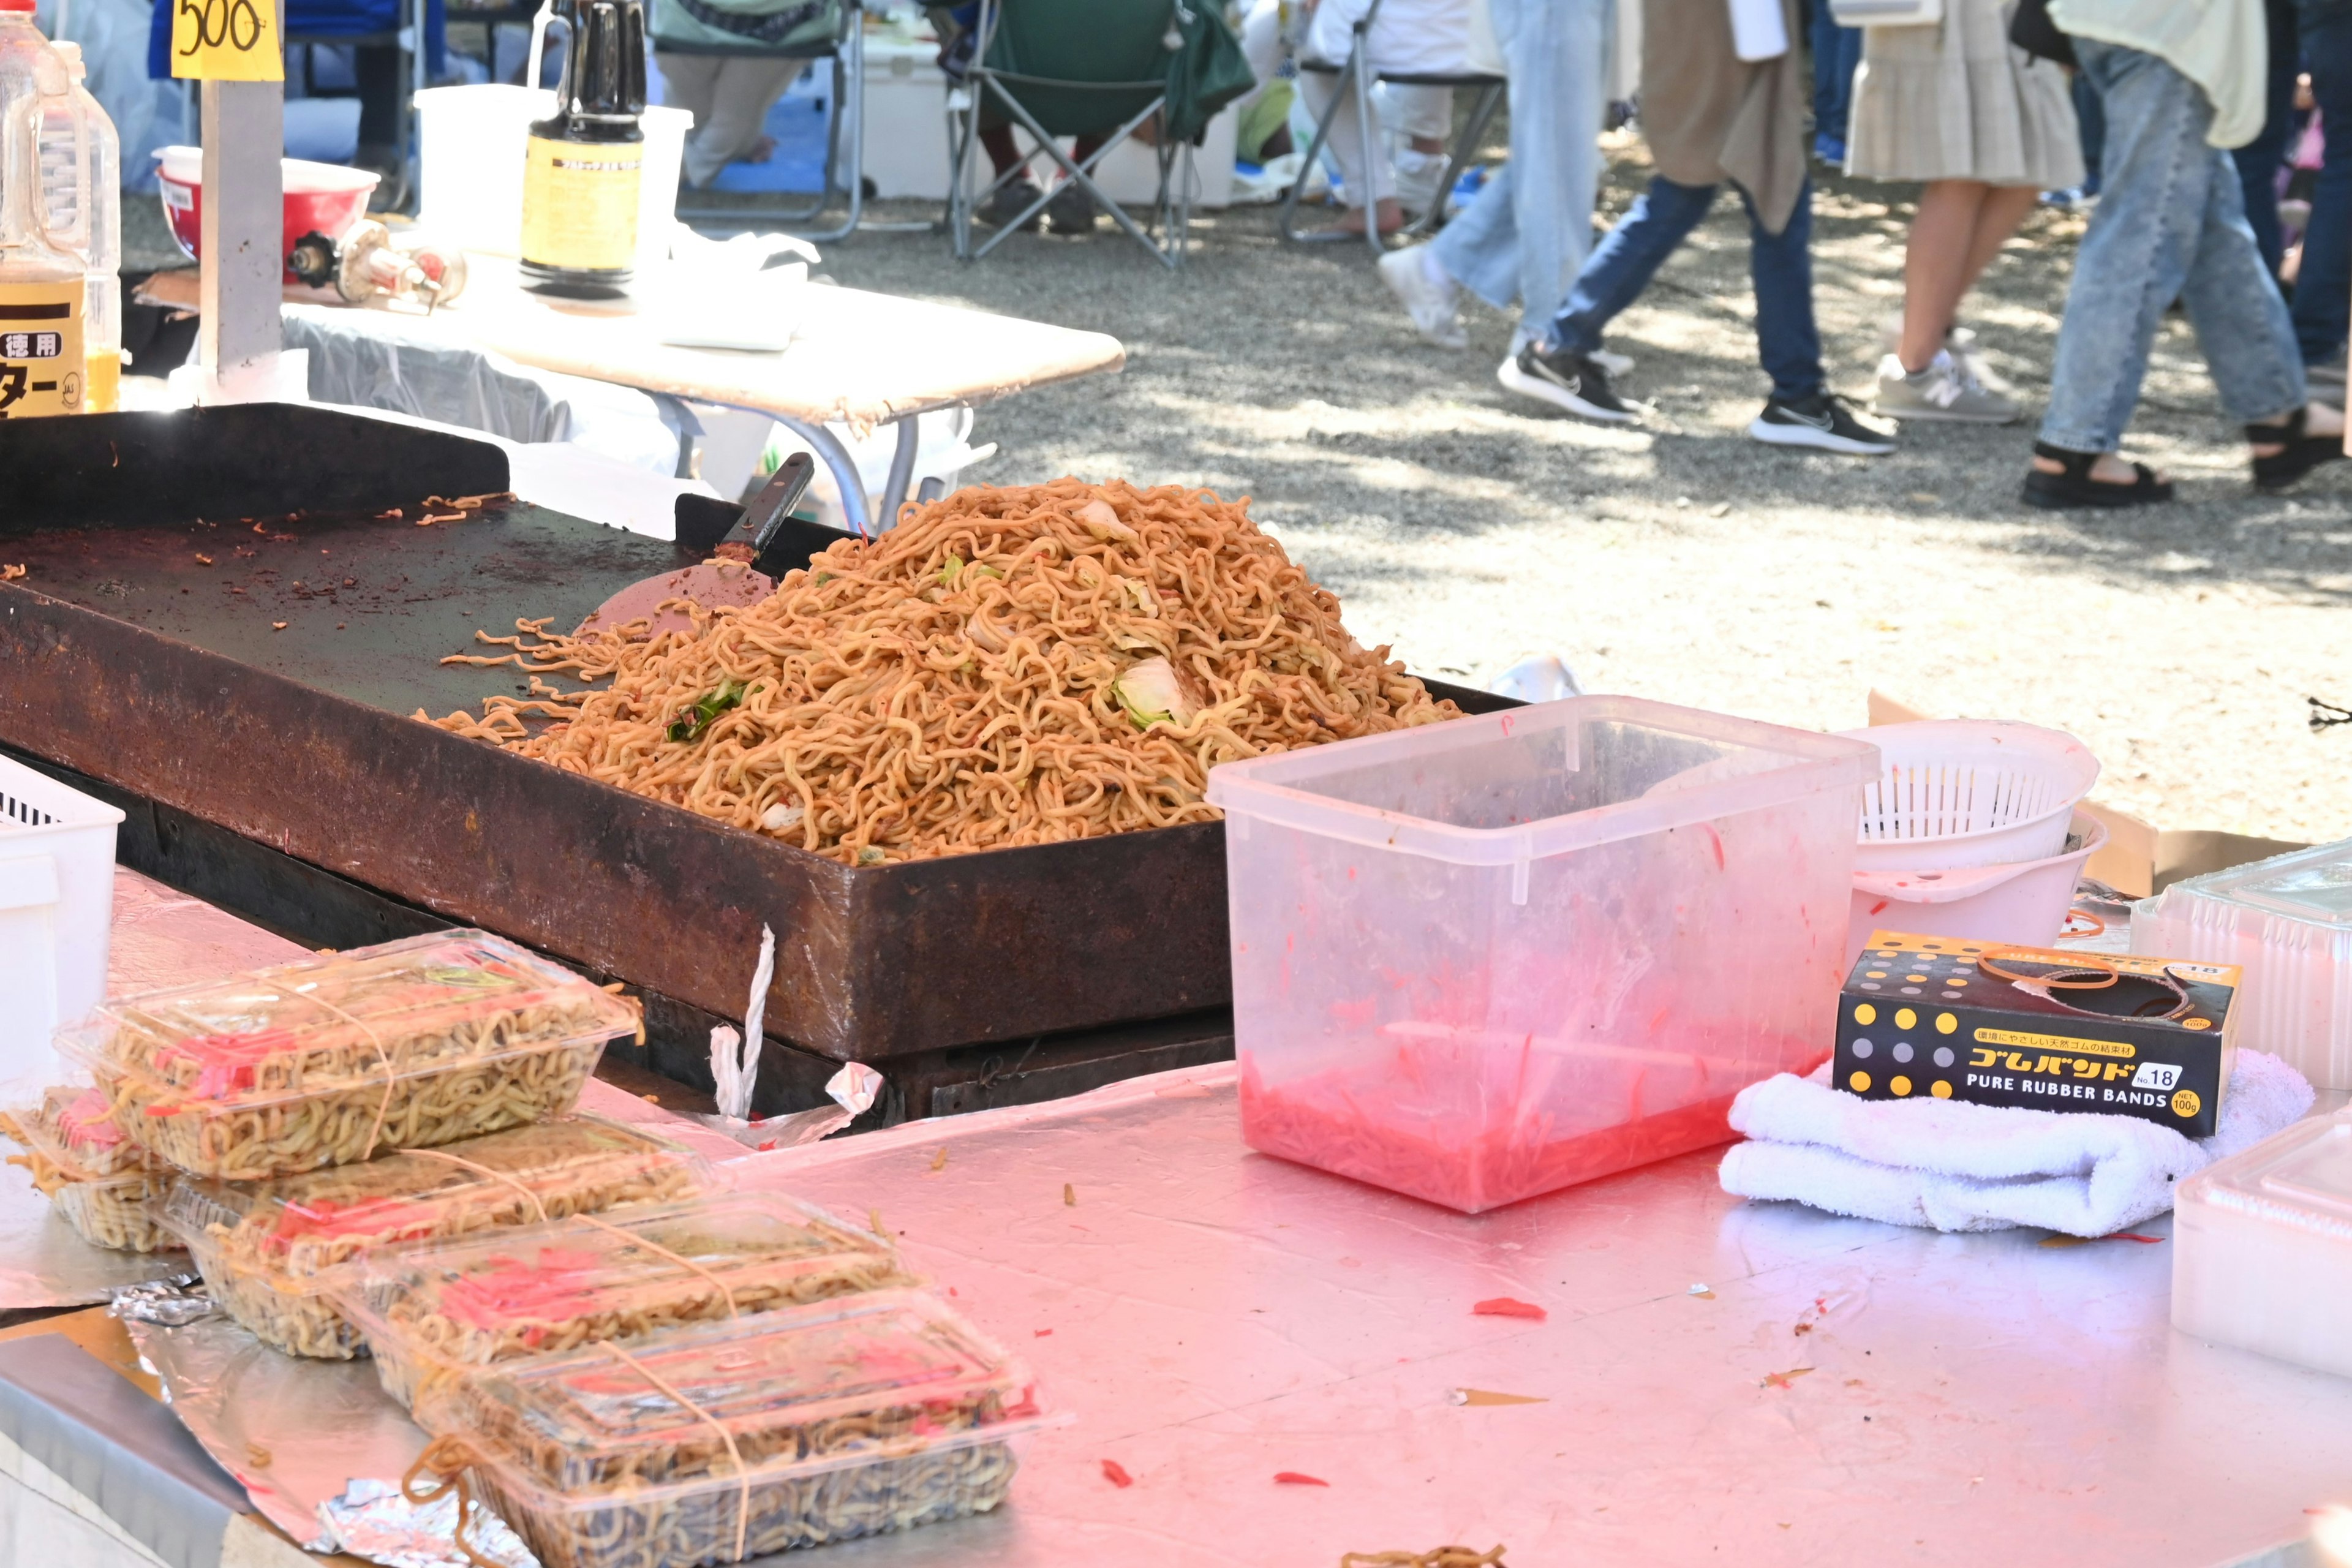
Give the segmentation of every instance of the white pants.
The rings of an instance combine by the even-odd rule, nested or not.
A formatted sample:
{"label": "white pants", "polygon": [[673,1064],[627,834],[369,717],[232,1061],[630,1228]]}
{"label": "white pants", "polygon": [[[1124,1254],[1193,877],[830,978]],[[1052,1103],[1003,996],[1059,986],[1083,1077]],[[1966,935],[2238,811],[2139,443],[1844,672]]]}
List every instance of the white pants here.
{"label": "white pants", "polygon": [[1347,203],[1351,207],[1365,205],[1368,191],[1373,202],[1396,195],[1396,179],[1382,140],[1380,104],[1383,98],[1404,135],[1444,141],[1452,130],[1453,89],[1385,83],[1375,96],[1370,142],[1372,152],[1368,179],[1365,153],[1366,140],[1359,127],[1353,79],[1349,79],[1343,93],[1335,75],[1301,69],[1297,82],[1301,99],[1318,120],[1338,97],[1326,143],[1341,172]]}
{"label": "white pants", "polygon": [[[1467,70],[1468,0],[1383,0],[1367,41],[1371,64],[1375,70],[1449,74]],[[1308,24],[1301,58],[1338,65],[1344,63],[1351,46],[1353,26],[1368,11],[1370,0],[1320,0]]]}
{"label": "white pants", "polygon": [[656,60],[666,84],[665,101],[692,112],[695,125],[684,150],[684,175],[688,185],[707,187],[727,165],[751,151],[761,138],[767,112],[809,62],[805,59],[779,57],[702,55],[656,50]]}

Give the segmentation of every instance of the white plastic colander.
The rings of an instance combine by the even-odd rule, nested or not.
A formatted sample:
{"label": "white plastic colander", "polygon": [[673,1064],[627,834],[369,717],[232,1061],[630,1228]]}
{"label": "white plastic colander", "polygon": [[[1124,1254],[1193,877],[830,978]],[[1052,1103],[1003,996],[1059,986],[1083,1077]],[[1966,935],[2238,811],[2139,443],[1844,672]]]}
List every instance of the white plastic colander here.
{"label": "white plastic colander", "polygon": [[1932,871],[2040,860],[2063,853],[2073,807],[2093,787],[2100,763],[2079,741],[2063,732],[2021,723],[1971,721],[1927,721],[1843,732],[1880,748],[1880,776],[1863,786],[1855,869]]}

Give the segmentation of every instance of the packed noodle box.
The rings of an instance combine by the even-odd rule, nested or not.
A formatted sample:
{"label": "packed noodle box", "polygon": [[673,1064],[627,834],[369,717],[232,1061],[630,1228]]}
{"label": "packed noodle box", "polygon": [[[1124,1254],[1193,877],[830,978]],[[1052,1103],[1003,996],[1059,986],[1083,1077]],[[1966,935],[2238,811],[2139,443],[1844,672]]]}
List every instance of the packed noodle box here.
{"label": "packed noodle box", "polygon": [[1842,988],[1832,1072],[1835,1086],[1868,1100],[1932,1097],[1990,1105],[2135,1116],[2200,1139],[2214,1133],[2233,1059],[2238,966],[1961,941],[1876,931]]}

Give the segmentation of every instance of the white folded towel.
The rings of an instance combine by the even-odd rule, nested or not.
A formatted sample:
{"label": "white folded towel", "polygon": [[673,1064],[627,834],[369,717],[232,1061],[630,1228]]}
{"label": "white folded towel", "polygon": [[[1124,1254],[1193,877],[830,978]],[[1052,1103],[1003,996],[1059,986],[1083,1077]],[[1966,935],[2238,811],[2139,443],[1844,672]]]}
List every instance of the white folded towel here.
{"label": "white folded towel", "polygon": [[1827,1063],[1807,1079],[1784,1073],[1745,1089],[1734,1100],[1729,1124],[1749,1140],[1728,1150],[1718,1173],[1724,1190],[1747,1198],[1795,1201],[1840,1215],[1956,1233],[2032,1226],[2084,1237],[2105,1236],[2170,1210],[2174,1184],[2182,1177],[2276,1132],[2310,1111],[2315,1091],[2297,1071],[2273,1055],[2240,1048],[2215,1135],[2194,1141],[2155,1122],[2113,1114],[2058,1112],[1933,1100],[1867,1100],[1829,1087]]}

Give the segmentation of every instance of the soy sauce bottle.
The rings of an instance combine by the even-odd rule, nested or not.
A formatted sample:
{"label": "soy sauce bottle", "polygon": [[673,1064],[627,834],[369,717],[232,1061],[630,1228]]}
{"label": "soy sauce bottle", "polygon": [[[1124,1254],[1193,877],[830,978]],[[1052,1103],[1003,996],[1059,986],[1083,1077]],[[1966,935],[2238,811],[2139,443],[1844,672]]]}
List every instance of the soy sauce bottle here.
{"label": "soy sauce bottle", "polygon": [[530,126],[521,224],[521,272],[525,286],[542,292],[589,298],[619,296],[634,279],[644,145],[640,119],[646,101],[645,19],[642,0],[564,0],[572,30],[554,115]]}

